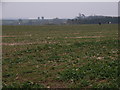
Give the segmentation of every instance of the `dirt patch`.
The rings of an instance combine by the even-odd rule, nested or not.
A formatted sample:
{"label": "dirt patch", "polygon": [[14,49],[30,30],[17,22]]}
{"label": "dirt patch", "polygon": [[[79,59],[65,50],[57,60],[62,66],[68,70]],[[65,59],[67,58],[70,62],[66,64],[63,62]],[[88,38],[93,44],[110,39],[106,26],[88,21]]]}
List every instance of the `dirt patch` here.
{"label": "dirt patch", "polygon": [[71,33],[76,35],[77,34],[81,34],[79,33]]}
{"label": "dirt patch", "polygon": [[51,88],[66,88],[66,84],[67,84],[69,83],[60,82],[62,81],[50,80],[46,80],[48,81],[40,82],[38,83],[44,83],[42,84],[46,86],[44,87]]}
{"label": "dirt patch", "polygon": [[34,44],[36,43],[0,43],[0,45],[6,45],[10,46],[19,45],[25,45]]}
{"label": "dirt patch", "polygon": [[0,36],[1,37],[16,37],[14,36]]}
{"label": "dirt patch", "polygon": [[93,32],[96,33],[103,33],[101,32]]}
{"label": "dirt patch", "polygon": [[59,42],[54,42],[44,41],[42,42],[25,42],[13,43],[0,43],[0,45],[15,46],[18,45],[27,45],[40,44],[55,44]]}
{"label": "dirt patch", "polygon": [[105,37],[103,36],[82,36],[80,37],[64,37],[67,38],[74,38],[72,39],[77,38],[96,38]]}

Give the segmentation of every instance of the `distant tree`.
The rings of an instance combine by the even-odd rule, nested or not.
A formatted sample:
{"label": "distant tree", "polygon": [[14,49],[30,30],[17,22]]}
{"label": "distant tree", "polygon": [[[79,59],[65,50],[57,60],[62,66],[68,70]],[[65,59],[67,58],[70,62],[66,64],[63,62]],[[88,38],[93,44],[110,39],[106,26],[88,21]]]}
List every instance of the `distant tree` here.
{"label": "distant tree", "polygon": [[43,21],[44,19],[43,15],[42,17],[41,17]]}
{"label": "distant tree", "polygon": [[38,17],[38,20],[40,20],[40,17]]}
{"label": "distant tree", "polygon": [[22,19],[17,20],[19,21],[19,25],[22,24]]}
{"label": "distant tree", "polygon": [[99,25],[101,25],[101,22],[99,22]]}

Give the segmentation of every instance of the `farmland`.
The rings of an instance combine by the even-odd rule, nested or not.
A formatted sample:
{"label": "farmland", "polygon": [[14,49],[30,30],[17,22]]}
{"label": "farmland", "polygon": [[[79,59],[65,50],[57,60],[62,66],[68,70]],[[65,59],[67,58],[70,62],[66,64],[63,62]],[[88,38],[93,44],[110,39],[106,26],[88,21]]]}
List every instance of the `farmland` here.
{"label": "farmland", "polygon": [[3,50],[2,57],[2,61],[3,67],[2,65],[3,73],[2,72],[3,86],[5,87],[10,88],[105,88],[103,87],[110,88],[118,88],[118,82],[117,84],[118,74],[118,28],[117,24],[107,24],[101,25],[93,24],[89,25],[85,24],[87,25],[59,25],[31,26],[3,26],[2,41],[2,45]]}

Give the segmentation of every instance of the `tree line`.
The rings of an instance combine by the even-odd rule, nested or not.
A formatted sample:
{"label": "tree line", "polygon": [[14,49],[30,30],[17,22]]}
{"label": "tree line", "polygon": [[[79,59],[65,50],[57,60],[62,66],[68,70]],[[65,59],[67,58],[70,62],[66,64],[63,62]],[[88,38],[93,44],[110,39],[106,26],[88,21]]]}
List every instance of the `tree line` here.
{"label": "tree line", "polygon": [[67,24],[100,24],[98,23],[105,24],[112,24],[110,23],[114,24],[118,23],[118,17],[102,16],[91,16],[85,17],[84,13],[82,16],[80,15],[77,17],[73,19],[69,19],[67,20]]}

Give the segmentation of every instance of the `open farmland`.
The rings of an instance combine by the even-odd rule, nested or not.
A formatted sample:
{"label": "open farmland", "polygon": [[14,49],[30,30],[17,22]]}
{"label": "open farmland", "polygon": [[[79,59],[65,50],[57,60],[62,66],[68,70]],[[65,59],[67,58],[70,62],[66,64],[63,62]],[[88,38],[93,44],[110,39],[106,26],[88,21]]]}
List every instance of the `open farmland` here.
{"label": "open farmland", "polygon": [[107,24],[103,25],[73,25],[53,26],[55,25],[47,26],[3,26],[3,43],[1,43],[3,46],[3,55],[2,59],[3,67],[3,86],[6,87],[13,87],[36,88],[104,88],[102,87],[111,88],[118,88],[117,77],[118,79],[118,26],[115,24]]}

